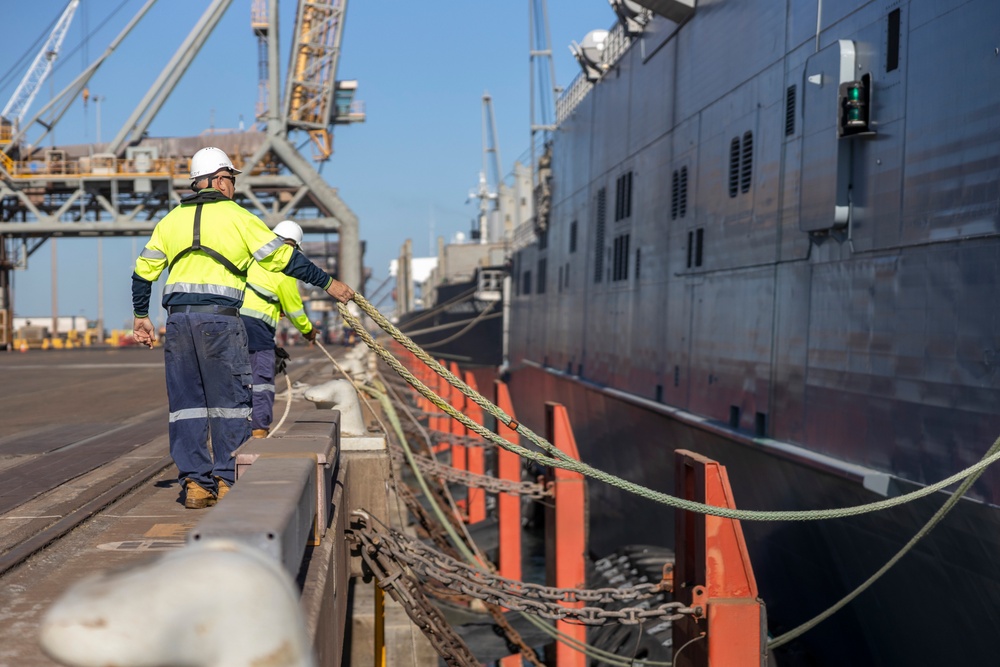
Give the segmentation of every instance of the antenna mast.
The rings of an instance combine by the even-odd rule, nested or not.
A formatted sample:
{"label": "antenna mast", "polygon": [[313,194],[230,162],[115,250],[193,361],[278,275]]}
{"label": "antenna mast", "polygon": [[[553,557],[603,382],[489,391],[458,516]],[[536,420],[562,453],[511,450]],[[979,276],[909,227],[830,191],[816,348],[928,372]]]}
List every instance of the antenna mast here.
{"label": "antenna mast", "polygon": [[479,199],[479,215],[478,220],[479,242],[486,243],[490,240],[488,220],[489,215],[488,206],[489,201],[494,201],[494,210],[498,207],[498,197],[501,178],[500,159],[495,118],[490,93],[484,92],[482,99],[482,143],[483,147],[482,168],[479,178],[478,190],[470,193],[469,198]]}
{"label": "antenna mast", "polygon": [[[535,207],[536,229],[543,230],[547,227],[549,192],[548,187],[548,159],[545,155],[552,133],[555,129],[555,99],[562,90],[556,86],[550,39],[546,0],[529,0],[530,66],[530,106],[531,136],[530,151]],[[537,146],[536,136],[541,133],[541,151]]]}

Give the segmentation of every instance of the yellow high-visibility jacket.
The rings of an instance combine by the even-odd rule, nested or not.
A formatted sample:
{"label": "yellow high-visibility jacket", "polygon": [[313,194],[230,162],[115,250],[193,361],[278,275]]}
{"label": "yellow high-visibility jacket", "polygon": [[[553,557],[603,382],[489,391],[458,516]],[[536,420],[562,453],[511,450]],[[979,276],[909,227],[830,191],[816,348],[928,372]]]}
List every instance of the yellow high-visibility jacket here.
{"label": "yellow high-visibility jacket", "polygon": [[247,272],[253,263],[266,271],[287,274],[325,289],[333,281],[327,274],[277,237],[259,218],[212,188],[182,199],[181,204],[160,220],[136,262],[132,285],[134,314],[139,318],[147,315],[152,284],[166,268],[170,270],[161,301],[164,307],[179,305],[217,305],[239,308],[243,303]]}
{"label": "yellow high-visibility jacket", "polygon": [[240,310],[240,315],[258,319],[267,324],[273,334],[282,312],[302,334],[308,334],[313,328],[305,312],[304,305],[298,290],[296,278],[267,271],[254,262],[249,268],[244,302]]}

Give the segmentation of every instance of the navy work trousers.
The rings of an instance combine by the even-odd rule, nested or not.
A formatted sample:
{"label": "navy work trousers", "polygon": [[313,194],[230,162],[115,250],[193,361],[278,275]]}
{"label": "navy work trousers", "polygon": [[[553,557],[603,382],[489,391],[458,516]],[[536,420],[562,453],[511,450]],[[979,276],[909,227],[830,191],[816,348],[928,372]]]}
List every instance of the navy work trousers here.
{"label": "navy work trousers", "polygon": [[268,430],[273,420],[273,406],[275,394],[275,353],[273,348],[250,353],[253,383],[253,397],[252,428]]}
{"label": "navy work trousers", "polygon": [[[230,455],[251,436],[251,372],[245,327],[239,317],[205,313],[175,313],[168,316],[164,345],[166,381],[170,415],[169,420],[170,453],[178,469],[181,483],[188,478],[211,492],[217,489],[216,477],[232,485],[235,480],[235,462]],[[211,452],[207,444],[211,431]]]}

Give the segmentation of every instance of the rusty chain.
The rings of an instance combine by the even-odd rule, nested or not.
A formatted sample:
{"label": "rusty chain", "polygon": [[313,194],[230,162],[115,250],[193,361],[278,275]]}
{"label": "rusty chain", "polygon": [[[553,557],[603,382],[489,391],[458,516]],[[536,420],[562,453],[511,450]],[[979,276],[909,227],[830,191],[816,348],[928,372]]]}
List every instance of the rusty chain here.
{"label": "rusty chain", "polygon": [[396,487],[397,494],[417,520],[430,539],[439,544],[447,544],[449,539],[447,534],[442,525],[431,517],[429,513],[419,501],[411,488],[404,483],[400,482]]}
{"label": "rusty chain", "polygon": [[541,484],[530,482],[517,482],[501,479],[488,475],[479,474],[455,468],[439,462],[426,456],[414,454],[414,459],[423,474],[435,477],[471,488],[479,488],[491,493],[507,493],[540,500],[552,496],[552,492]]}
{"label": "rusty chain", "polygon": [[[416,578],[406,572],[397,560],[386,557],[385,553],[378,548],[376,536],[376,543],[362,544],[360,552],[362,559],[375,577],[380,587],[391,595],[404,608],[411,619],[429,640],[438,654],[447,664],[457,667],[474,667],[480,664],[463,640],[453,629],[440,612],[424,595]],[[352,537],[354,531],[348,530],[348,538]],[[359,512],[353,517],[357,520]]]}
{"label": "rusty chain", "polygon": [[[411,488],[404,483],[399,482],[396,487],[398,495],[407,506],[408,510],[416,517],[420,525],[439,548],[448,552],[457,559],[459,554],[450,545],[446,533],[439,522],[434,520],[419,501]],[[534,651],[523,639],[518,631],[507,621],[498,605],[486,603],[487,610],[493,619],[496,626],[502,630],[510,645],[517,648],[523,658],[536,667],[545,667]],[[456,595],[469,596],[451,591]]]}
{"label": "rusty chain", "polygon": [[[521,611],[547,619],[572,621],[589,626],[599,626],[612,621],[632,626],[651,619],[674,620],[699,613],[697,609],[685,607],[680,602],[670,602],[654,605],[649,599],[661,593],[660,584],[642,584],[625,588],[577,589],[561,589],[509,580],[462,563],[394,530],[380,527],[361,518],[354,527],[352,539],[360,543],[364,550],[385,555],[398,563],[404,564],[414,573],[426,579],[431,579],[462,593],[516,611]],[[585,603],[620,603],[638,601],[638,605],[616,609],[604,609],[597,607],[567,607],[562,604]]]}
{"label": "rusty chain", "polygon": [[[468,447],[496,447],[495,444],[485,440],[479,436],[469,435],[460,435],[434,429],[429,429],[431,439],[437,444],[462,445]],[[439,416],[445,416],[451,419],[446,413],[439,413]]]}

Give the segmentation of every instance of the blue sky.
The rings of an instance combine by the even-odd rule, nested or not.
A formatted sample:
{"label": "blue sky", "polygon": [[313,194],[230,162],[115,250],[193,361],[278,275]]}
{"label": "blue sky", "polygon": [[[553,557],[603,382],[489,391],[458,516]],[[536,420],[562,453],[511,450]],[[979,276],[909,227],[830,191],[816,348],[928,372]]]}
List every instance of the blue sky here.
{"label": "blue sky", "polygon": [[[358,79],[358,98],[366,103],[366,123],[336,128],[333,159],[322,167],[323,175],[359,217],[361,237],[368,242],[365,263],[373,272],[372,291],[388,274],[388,267],[406,238],[413,238],[415,255],[427,255],[433,238],[468,232],[477,204],[465,200],[477,182],[482,160],[481,113],[483,92],[491,93],[497,124],[498,145],[505,172],[529,148],[529,0],[434,0],[430,2],[349,0],[337,79]],[[257,96],[257,44],[250,27],[250,0],[235,0],[208,42],[149,129],[152,136],[191,136],[213,128],[233,128],[252,119]],[[91,95],[100,96],[100,140],[112,139],[207,6],[205,0],[161,0],[97,73],[90,86]],[[142,5],[144,0],[82,0],[52,74],[28,111],[28,118],[105,49]],[[35,45],[66,6],[65,0],[13,3],[5,4],[5,53],[12,55],[0,69],[0,109],[10,97],[39,47]],[[568,85],[580,70],[568,48],[592,29],[611,27],[615,18],[606,0],[548,0],[548,11],[557,84]],[[97,240],[60,239],[57,243],[58,314],[98,317]],[[105,239],[102,244],[104,317],[107,328],[130,327],[130,277],[139,239]],[[52,252],[47,242],[14,277],[15,316],[52,315]],[[97,109],[92,99],[88,107],[77,101],[56,128],[55,142],[71,144],[97,141]],[[296,2],[281,0],[281,51],[286,54]],[[28,54],[17,69],[12,69],[20,54]]]}

